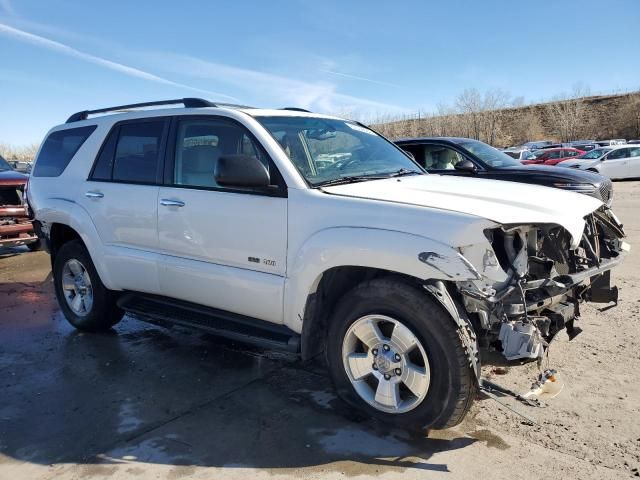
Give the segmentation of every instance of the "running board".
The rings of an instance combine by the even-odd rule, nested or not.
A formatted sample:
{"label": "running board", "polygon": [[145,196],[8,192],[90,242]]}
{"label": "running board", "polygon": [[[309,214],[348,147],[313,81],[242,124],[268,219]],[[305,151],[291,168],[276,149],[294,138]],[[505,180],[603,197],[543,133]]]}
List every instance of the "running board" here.
{"label": "running board", "polygon": [[139,319],[152,323],[165,324],[169,323],[199,329],[229,339],[252,344],[269,349],[283,350],[296,353],[300,352],[300,335],[285,326],[272,323],[188,302],[153,295],[133,293],[125,293],[119,299],[117,303],[120,308]]}

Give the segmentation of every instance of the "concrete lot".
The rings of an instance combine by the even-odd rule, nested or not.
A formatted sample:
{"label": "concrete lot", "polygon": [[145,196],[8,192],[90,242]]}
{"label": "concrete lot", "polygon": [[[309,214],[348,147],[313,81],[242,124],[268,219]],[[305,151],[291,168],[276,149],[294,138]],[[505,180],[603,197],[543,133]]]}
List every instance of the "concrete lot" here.
{"label": "concrete lot", "polygon": [[[640,330],[637,324],[640,307],[640,217],[640,182],[617,182],[614,209],[625,223],[629,241],[636,249],[614,276],[621,290],[621,304],[613,309],[585,307],[579,325],[584,331],[572,341],[561,333],[550,348],[550,365],[560,371],[566,383],[564,391],[545,408],[529,408],[505,400],[537,420],[533,427],[491,400],[479,400],[465,422],[457,428],[415,437],[360,417],[334,397],[328,379],[320,366],[302,365],[293,357],[234,344],[213,337],[176,328],[167,330],[126,318],[109,334],[79,334],[66,323],[53,298],[47,254],[18,249],[0,251],[0,479],[99,478],[177,479],[182,478],[341,478],[345,477],[416,478],[626,478],[640,475]],[[483,372],[502,385],[525,391],[538,372],[534,364],[500,370],[487,365]]]}

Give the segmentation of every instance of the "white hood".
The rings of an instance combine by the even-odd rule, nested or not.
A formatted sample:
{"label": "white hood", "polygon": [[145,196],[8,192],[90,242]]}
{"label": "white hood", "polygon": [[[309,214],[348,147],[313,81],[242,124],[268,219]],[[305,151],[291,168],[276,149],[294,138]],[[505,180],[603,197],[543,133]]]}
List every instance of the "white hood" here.
{"label": "white hood", "polygon": [[467,178],[432,174],[430,175],[410,176],[326,187],[322,189],[331,194],[408,204],[458,212],[484,218],[500,224],[528,224],[541,223],[562,225],[571,235],[573,240],[572,248],[576,247],[580,240],[584,229],[584,217],[601,206],[602,202],[592,197],[558,189],[520,183],[482,179]]}

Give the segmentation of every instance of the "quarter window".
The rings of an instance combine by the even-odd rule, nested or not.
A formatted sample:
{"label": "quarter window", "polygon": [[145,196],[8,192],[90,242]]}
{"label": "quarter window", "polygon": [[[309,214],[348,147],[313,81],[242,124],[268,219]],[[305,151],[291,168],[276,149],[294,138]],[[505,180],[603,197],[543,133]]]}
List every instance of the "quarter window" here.
{"label": "quarter window", "polygon": [[89,126],[56,131],[50,134],[44,142],[38,157],[33,174],[34,177],[56,177],[61,175],[75,154],[91,134],[96,129],[95,125]]}

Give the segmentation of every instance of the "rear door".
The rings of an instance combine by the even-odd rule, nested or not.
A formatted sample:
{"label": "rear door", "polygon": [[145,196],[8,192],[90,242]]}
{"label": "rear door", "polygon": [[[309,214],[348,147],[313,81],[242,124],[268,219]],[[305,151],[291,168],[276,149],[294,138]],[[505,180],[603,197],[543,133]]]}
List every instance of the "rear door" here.
{"label": "rear door", "polygon": [[628,149],[629,151],[629,155],[627,172],[629,177],[640,178],[640,145],[632,147]]}
{"label": "rear door", "polygon": [[89,213],[105,246],[106,260],[112,278],[120,288],[158,294],[159,290],[157,266],[158,262],[157,205],[159,183],[162,178],[164,157],[169,123],[167,116],[120,122],[113,127],[99,153],[79,202]]}
{"label": "rear door", "polygon": [[[286,188],[275,166],[250,132],[237,121],[224,117],[199,116],[177,118],[172,126],[165,181],[159,192],[159,247],[162,253],[160,284],[163,295],[275,323],[282,323],[282,311],[287,245],[287,203]],[[214,174],[217,161],[223,155],[255,155],[268,167],[273,186],[266,189],[236,189],[217,185]]]}

